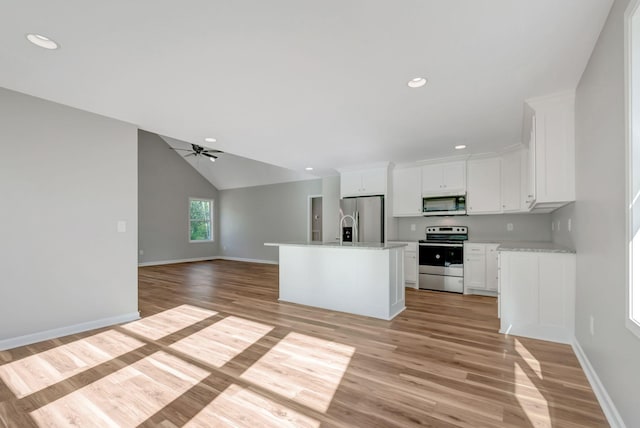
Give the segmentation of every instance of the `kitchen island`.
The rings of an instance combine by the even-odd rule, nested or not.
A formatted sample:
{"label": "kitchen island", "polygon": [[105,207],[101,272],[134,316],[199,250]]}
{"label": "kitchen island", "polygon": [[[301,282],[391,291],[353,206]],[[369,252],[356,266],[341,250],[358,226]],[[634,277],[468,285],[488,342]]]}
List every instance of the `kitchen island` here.
{"label": "kitchen island", "polygon": [[382,243],[292,242],[288,243],[265,243],[266,246],[279,246],[279,301],[289,302],[388,320],[393,318],[405,309],[404,268],[404,248],[407,244],[399,243]]}

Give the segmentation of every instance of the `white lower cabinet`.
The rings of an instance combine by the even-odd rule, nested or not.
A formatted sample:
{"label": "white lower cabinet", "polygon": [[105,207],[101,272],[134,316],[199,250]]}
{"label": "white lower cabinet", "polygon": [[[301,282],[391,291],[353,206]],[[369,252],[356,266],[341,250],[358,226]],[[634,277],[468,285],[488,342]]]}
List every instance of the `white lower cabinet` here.
{"label": "white lower cabinet", "polygon": [[395,241],[393,242],[404,243],[408,245],[404,248],[404,272],[405,286],[412,288],[418,288],[418,246],[417,242],[401,241]]}
{"label": "white lower cabinet", "polygon": [[500,272],[499,280],[501,333],[516,335],[570,344],[574,334],[575,262],[575,254],[514,251],[499,251]]}
{"label": "white lower cabinet", "polygon": [[492,243],[464,243],[464,294],[480,294],[495,295],[498,288],[498,254],[497,249],[500,244]]}
{"label": "white lower cabinet", "polygon": [[410,287],[418,288],[418,251],[417,253],[418,245],[416,242],[407,242],[407,247],[405,247],[404,269],[405,277],[405,284]]}

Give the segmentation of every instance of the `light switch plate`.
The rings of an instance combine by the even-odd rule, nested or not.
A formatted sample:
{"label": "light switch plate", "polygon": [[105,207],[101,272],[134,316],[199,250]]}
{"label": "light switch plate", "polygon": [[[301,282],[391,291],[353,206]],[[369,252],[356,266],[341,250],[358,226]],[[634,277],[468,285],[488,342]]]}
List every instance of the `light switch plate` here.
{"label": "light switch plate", "polygon": [[411,231],[416,231],[416,224],[411,224]]}
{"label": "light switch plate", "polygon": [[513,223],[508,223],[507,226],[507,230],[509,231],[513,231],[514,229]]}
{"label": "light switch plate", "polygon": [[570,232],[572,229],[572,220],[570,217],[568,220],[568,231]]}
{"label": "light switch plate", "polygon": [[126,221],[121,220],[117,222],[117,232],[120,233],[125,233],[126,231]]}

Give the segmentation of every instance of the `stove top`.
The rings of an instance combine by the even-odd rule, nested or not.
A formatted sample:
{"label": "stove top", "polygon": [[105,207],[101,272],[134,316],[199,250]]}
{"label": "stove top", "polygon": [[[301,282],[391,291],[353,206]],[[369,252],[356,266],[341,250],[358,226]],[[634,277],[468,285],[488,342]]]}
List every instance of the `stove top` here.
{"label": "stove top", "polygon": [[461,243],[468,239],[468,228],[465,226],[434,226],[426,228],[426,239],[418,242],[422,243]]}

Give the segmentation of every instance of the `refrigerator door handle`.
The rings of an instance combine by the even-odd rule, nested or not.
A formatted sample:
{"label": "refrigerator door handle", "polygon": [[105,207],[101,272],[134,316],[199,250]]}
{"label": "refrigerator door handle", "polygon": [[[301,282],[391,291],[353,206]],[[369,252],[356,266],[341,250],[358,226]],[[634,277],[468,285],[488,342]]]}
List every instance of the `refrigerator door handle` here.
{"label": "refrigerator door handle", "polygon": [[359,219],[358,217],[359,213],[358,211],[354,211],[352,215],[354,220],[353,225],[353,242],[358,242],[359,240],[359,235],[358,231],[359,227]]}

